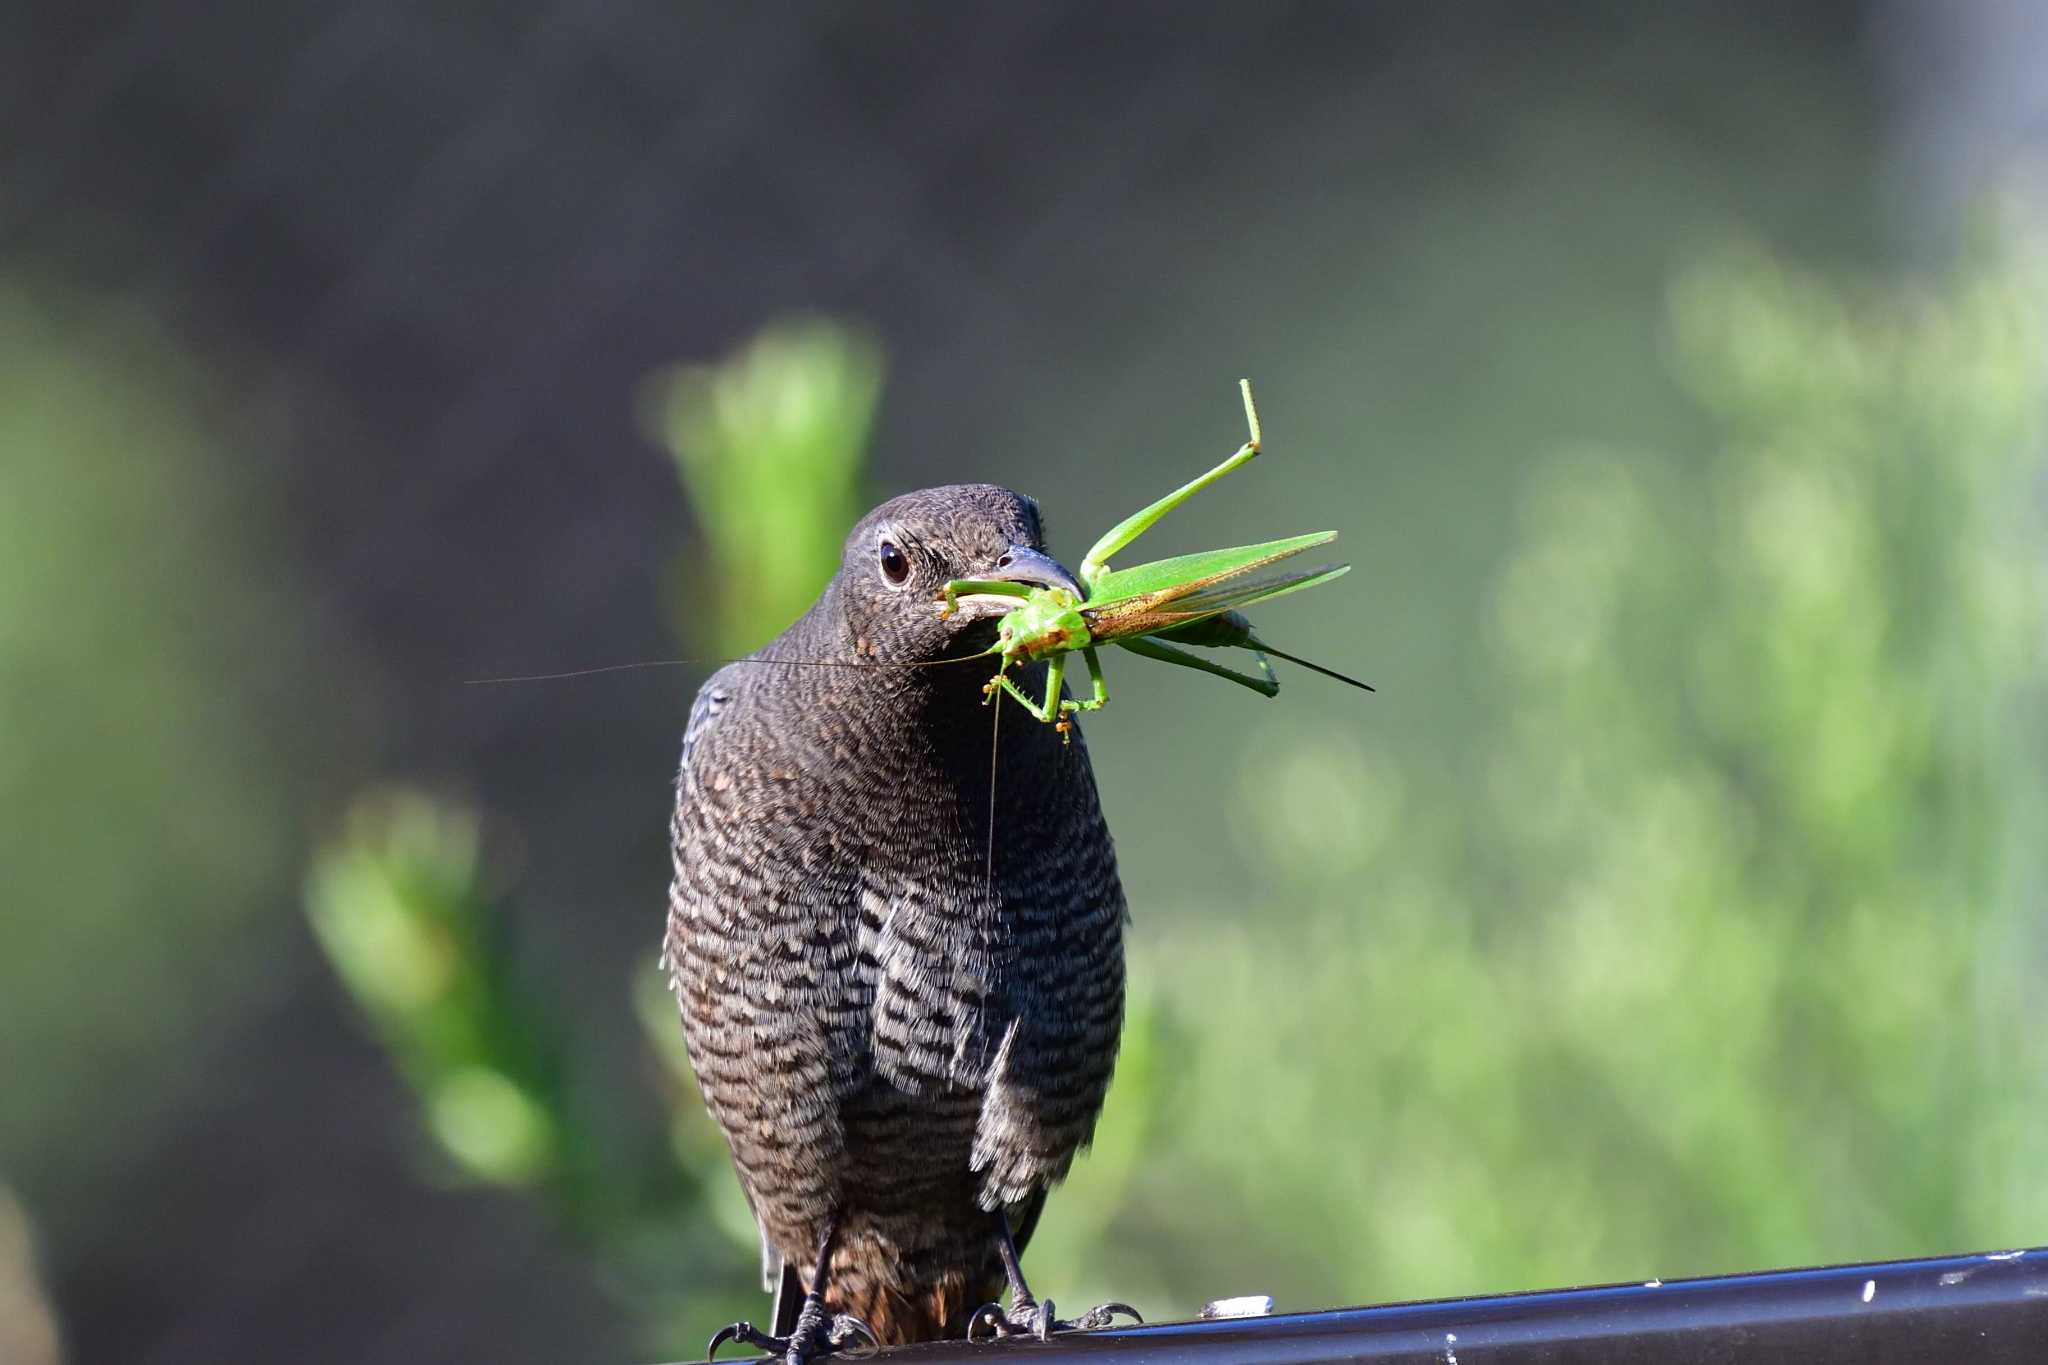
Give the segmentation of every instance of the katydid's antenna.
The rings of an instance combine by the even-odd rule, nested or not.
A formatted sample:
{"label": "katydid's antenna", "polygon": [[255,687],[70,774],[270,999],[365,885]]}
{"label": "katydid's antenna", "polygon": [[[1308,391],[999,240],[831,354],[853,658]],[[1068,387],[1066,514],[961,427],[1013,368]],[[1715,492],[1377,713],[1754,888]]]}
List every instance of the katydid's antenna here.
{"label": "katydid's antenna", "polygon": [[995,840],[994,828],[997,810],[997,761],[999,752],[1002,691],[997,689],[991,696],[992,724],[985,877],[992,898],[994,894],[993,881],[993,867]]}

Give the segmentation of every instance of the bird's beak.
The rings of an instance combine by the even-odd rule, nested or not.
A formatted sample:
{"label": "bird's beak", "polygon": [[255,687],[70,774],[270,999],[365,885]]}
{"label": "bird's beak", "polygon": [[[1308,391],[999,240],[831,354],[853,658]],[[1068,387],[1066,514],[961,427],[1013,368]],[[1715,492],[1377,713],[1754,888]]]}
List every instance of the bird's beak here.
{"label": "bird's beak", "polygon": [[[1066,589],[1078,600],[1085,600],[1086,593],[1072,575],[1054,559],[1035,549],[1014,545],[1007,548],[988,569],[974,576],[984,581],[1017,583],[1034,587]],[[970,619],[984,619],[1005,614],[1020,605],[1020,599],[1014,596],[994,593],[975,593],[959,596],[957,605],[971,609]]]}
{"label": "bird's beak", "polygon": [[1086,593],[1066,568],[1047,555],[1037,550],[1013,545],[1009,547],[986,576],[989,580],[1009,582],[1041,587],[1066,589],[1078,599],[1085,599]]}

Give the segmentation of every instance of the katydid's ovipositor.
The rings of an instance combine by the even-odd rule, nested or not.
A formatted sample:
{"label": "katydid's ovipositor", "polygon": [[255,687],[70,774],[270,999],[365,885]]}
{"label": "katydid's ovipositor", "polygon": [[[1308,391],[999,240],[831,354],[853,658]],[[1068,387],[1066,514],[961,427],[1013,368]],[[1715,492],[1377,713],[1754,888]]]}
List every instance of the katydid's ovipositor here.
{"label": "katydid's ovipositor", "polygon": [[[1142,656],[1224,677],[1271,698],[1280,685],[1265,655],[1271,654],[1364,690],[1371,685],[1273,648],[1256,637],[1240,608],[1330,581],[1349,571],[1348,564],[1259,574],[1279,561],[1337,539],[1334,531],[1175,557],[1114,571],[1107,562],[1185,500],[1260,454],[1261,430],[1249,379],[1240,381],[1250,438],[1223,463],[1121,522],[1098,540],[1081,564],[1077,581],[1051,583],[988,579],[950,580],[940,594],[939,613],[949,617],[963,600],[1015,599],[1020,603],[1000,618],[997,641],[986,651],[1001,660],[985,691],[991,701],[1006,691],[1038,719],[1068,732],[1070,712],[1100,709],[1109,698],[1097,646],[1114,643]],[[1183,645],[1251,650],[1259,674],[1246,674],[1189,652]],[[1081,652],[1090,675],[1090,696],[1079,700],[1061,697],[1066,655]],[[1041,660],[1047,664],[1043,701],[1032,699],[1007,674],[1013,665]]]}

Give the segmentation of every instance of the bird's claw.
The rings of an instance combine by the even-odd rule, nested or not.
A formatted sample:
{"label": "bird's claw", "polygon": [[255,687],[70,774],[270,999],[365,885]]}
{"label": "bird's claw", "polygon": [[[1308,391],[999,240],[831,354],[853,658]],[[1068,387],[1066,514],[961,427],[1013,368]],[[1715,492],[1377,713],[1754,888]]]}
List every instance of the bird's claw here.
{"label": "bird's claw", "polygon": [[1023,1333],[1016,1329],[1000,1302],[989,1302],[977,1309],[969,1319],[966,1336],[970,1343],[990,1342]]}
{"label": "bird's claw", "polygon": [[1118,1302],[1105,1303],[1089,1310],[1073,1320],[1058,1319],[1052,1300],[1034,1303],[1028,1300],[1007,1310],[999,1303],[987,1303],[970,1318],[967,1336],[972,1343],[1026,1337],[1044,1340],[1059,1332],[1096,1330],[1111,1325],[1119,1314],[1126,1314],[1136,1323],[1143,1324],[1142,1315],[1129,1305]]}
{"label": "bird's claw", "polygon": [[976,1309],[967,1322],[966,1338],[972,1344],[999,1339],[1002,1334],[1001,1327],[1006,1321],[1004,1311],[1000,1302],[989,1302]]}
{"label": "bird's claw", "polygon": [[825,1337],[825,1344],[830,1351],[837,1352],[847,1349],[850,1342],[860,1338],[864,1349],[877,1349],[881,1343],[872,1328],[861,1319],[850,1314],[839,1314],[833,1318]]}
{"label": "bird's claw", "polygon": [[728,1342],[738,1341],[765,1351],[781,1352],[787,1347],[786,1341],[762,1333],[750,1322],[742,1320],[722,1328],[712,1337],[707,1345],[705,1357],[707,1365],[714,1359],[719,1348]]}
{"label": "bird's claw", "polygon": [[1121,1302],[1113,1301],[1098,1305],[1084,1313],[1070,1324],[1059,1324],[1055,1330],[1060,1330],[1069,1325],[1076,1330],[1097,1330],[1111,1325],[1119,1314],[1129,1315],[1134,1324],[1142,1325],[1144,1321],[1141,1314],[1134,1307]]}
{"label": "bird's claw", "polygon": [[737,1340],[771,1355],[783,1357],[787,1365],[795,1365],[827,1355],[841,1352],[857,1341],[865,1348],[879,1347],[879,1338],[865,1322],[851,1314],[839,1314],[827,1321],[819,1312],[801,1317],[795,1330],[787,1337],[777,1337],[761,1332],[749,1322],[741,1321],[720,1330],[708,1343],[705,1359],[708,1365],[723,1344]]}

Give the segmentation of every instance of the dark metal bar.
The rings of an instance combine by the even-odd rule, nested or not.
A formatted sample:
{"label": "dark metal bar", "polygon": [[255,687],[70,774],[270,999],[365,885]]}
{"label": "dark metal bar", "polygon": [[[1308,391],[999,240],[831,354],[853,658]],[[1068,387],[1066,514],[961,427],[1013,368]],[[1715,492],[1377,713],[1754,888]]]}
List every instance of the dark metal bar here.
{"label": "dark metal bar", "polygon": [[1441,1365],[1713,1365],[1763,1361],[1826,1365],[1941,1365],[1945,1362],[2048,1365],[2048,1247],[2026,1250],[1260,1317],[1189,1322],[1064,1335],[1049,1342],[999,1345],[933,1344],[866,1357],[924,1365],[963,1360],[986,1365],[1013,1352],[1037,1360],[1092,1358],[1179,1365],[1302,1365],[1330,1361],[1437,1362]]}

